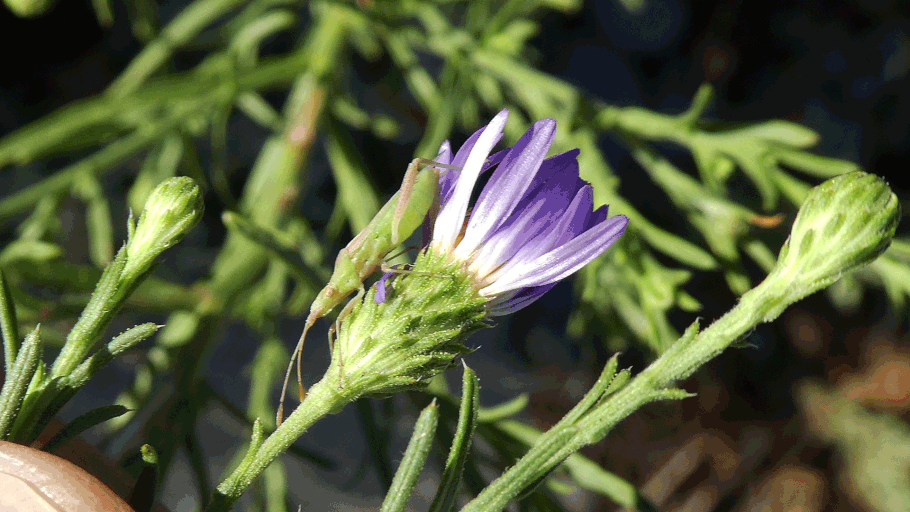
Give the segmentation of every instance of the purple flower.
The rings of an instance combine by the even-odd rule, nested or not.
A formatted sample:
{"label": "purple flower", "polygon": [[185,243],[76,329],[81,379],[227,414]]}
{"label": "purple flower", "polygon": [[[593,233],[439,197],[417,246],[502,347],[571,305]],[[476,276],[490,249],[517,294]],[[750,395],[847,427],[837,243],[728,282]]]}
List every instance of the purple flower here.
{"label": "purple flower", "polygon": [[[532,303],[559,281],[575,272],[601,254],[624,232],[629,219],[622,215],[607,218],[606,205],[593,212],[592,186],[579,178],[578,149],[545,158],[554,138],[556,123],[553,119],[544,119],[535,123],[512,148],[490,155],[491,151],[501,138],[508,114],[504,109],[485,127],[475,132],[453,156],[448,142],[443,144],[436,159],[440,163],[462,169],[445,172],[440,183],[440,210],[433,224],[429,249],[438,254],[446,254],[463,263],[465,269],[472,275],[479,294],[488,299],[489,315],[504,315],[518,310]],[[495,166],[495,170],[482,190],[468,217],[469,203],[479,176]]]}

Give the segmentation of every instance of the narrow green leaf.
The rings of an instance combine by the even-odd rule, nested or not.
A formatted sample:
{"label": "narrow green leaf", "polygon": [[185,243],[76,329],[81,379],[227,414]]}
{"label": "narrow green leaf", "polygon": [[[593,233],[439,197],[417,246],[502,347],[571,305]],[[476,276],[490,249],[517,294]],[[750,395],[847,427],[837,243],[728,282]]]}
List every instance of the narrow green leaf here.
{"label": "narrow green leaf", "polygon": [[618,365],[618,360],[619,354],[615,354],[608,362],[597,380],[589,392],[585,394],[581,401],[574,407],[560,420],[559,425],[572,425],[588,412],[599,401],[614,379]]}
{"label": "narrow green leaf", "polygon": [[807,148],[813,146],[818,143],[819,135],[809,128],[799,124],[784,120],[777,119],[773,119],[745,127],[737,130],[738,134],[743,137],[763,140],[779,144],[786,147],[803,148]]}
{"label": "narrow green leaf", "polygon": [[280,383],[289,359],[289,355],[286,348],[280,339],[276,337],[271,337],[264,341],[256,353],[250,368],[251,381],[247,409],[248,417],[266,418],[263,422],[269,422],[263,426],[270,430],[275,430],[275,425],[272,419],[276,416],[271,398],[271,393],[275,384]]}
{"label": "narrow green leaf", "polygon": [[[696,122],[700,119],[712,104],[715,97],[715,92],[710,83],[702,83],[693,97],[689,108],[678,117],[688,126],[694,126]],[[632,9],[627,6],[633,4],[641,5],[644,3],[632,2],[623,2],[631,12]]]}
{"label": "narrow green leaf", "polygon": [[238,95],[236,102],[236,107],[248,117],[261,126],[275,132],[279,132],[282,128],[282,120],[280,114],[259,94],[255,92],[246,92]]}
{"label": "narrow green leaf", "polygon": [[50,440],[46,443],[42,449],[47,452],[53,452],[64,445],[77,436],[94,426],[120,416],[131,410],[121,405],[108,405],[91,410],[79,416],[71,421]]}
{"label": "narrow green leaf", "polygon": [[25,445],[31,444],[44,429],[53,416],[47,413],[59,399],[57,390],[62,387],[61,382],[62,378],[47,378],[45,366],[40,363],[32,380],[37,383],[26,395],[18,415],[15,420],[9,433],[8,440]]}
{"label": "narrow green leaf", "polygon": [[113,23],[114,19],[113,8],[112,10],[111,0],[92,0],[92,6],[99,24],[102,27],[109,28]]}
{"label": "narrow green leaf", "polygon": [[[80,175],[86,172],[93,173],[99,177],[116,169],[118,164],[151,145],[166,134],[170,133],[192,116],[210,107],[212,101],[196,101],[184,110],[179,111],[156,123],[147,126],[108,144],[94,153],[72,164],[41,181],[14,193],[0,200],[0,220],[13,214],[31,207],[49,194],[56,194],[68,190]],[[0,141],[0,163],[4,160],[3,150],[11,143],[11,136]],[[45,123],[51,118],[44,118]]]}
{"label": "narrow green leaf", "polygon": [[410,441],[388,493],[379,512],[400,512],[404,510],[408,502],[420,471],[423,469],[430,450],[438,420],[438,407],[435,400],[423,410],[417,421]]}
{"label": "narrow green leaf", "polygon": [[127,4],[130,10],[130,14],[132,29],[133,33],[139,41],[146,43],[152,39],[158,33],[157,6],[154,0],[128,0]]}
{"label": "narrow green leaf", "polygon": [[119,288],[121,274],[127,262],[126,246],[124,244],[112,263],[105,268],[87,305],[67,337],[66,343],[54,363],[51,373],[53,377],[68,375],[78,365],[100,334],[101,330],[105,327],[116,312],[117,296],[125,291]]}
{"label": "narrow green leaf", "polygon": [[825,157],[803,151],[795,150],[782,150],[776,155],[783,165],[822,178],[830,178],[855,171],[860,170],[859,166],[853,162],[835,158]]}
{"label": "narrow green leaf", "polygon": [[490,423],[509,418],[519,413],[527,407],[529,400],[529,396],[525,393],[512,399],[500,404],[487,408],[482,407],[478,409],[478,423]]}
{"label": "narrow green leaf", "polygon": [[[600,493],[620,506],[641,512],[656,512],[656,508],[644,497],[634,485],[622,478],[601,468],[598,464],[578,453],[574,453],[565,460],[564,466],[568,471],[573,480],[581,486],[589,490]],[[533,445],[543,433],[531,426],[516,421],[508,420],[495,424],[508,435],[520,441],[529,446]]]}
{"label": "narrow green leaf", "polygon": [[623,210],[630,218],[630,222],[640,234],[647,243],[665,255],[680,262],[702,270],[715,270],[719,265],[717,260],[708,252],[691,242],[657,227],[637,212],[631,213]]}
{"label": "narrow green leaf", "polygon": [[651,395],[651,400],[680,400],[696,396],[696,394],[687,391],[683,389],[671,388],[654,391]]}
{"label": "narrow green leaf", "polygon": [[575,453],[565,460],[564,465],[569,472],[572,479],[582,487],[591,491],[601,494],[627,510],[631,510],[639,512],[658,512],[657,507],[641,493],[636,486],[615,474],[605,470],[593,461],[579,454]]}
{"label": "narrow green leaf", "polygon": [[7,375],[0,396],[0,439],[7,439],[27,393],[29,385],[41,362],[43,349],[39,334],[40,324],[25,339],[10,371]]}
{"label": "narrow green leaf", "polygon": [[106,346],[102,347],[90,356],[66,377],[67,387],[71,387],[74,391],[79,389],[86,384],[91,377],[103,366],[120,354],[151,336],[161,327],[152,323],[145,323],[134,327],[122,333],[109,342]]}
{"label": "narrow green leaf", "polygon": [[0,331],[3,337],[4,357],[6,373],[7,377],[11,374],[19,348],[19,342],[18,323],[15,306],[7,280],[3,271],[0,268]]}
{"label": "narrow green leaf", "polygon": [[230,51],[240,68],[254,68],[259,57],[260,47],[264,40],[278,33],[292,28],[297,21],[297,17],[290,11],[278,9],[274,9],[265,12],[257,18],[243,25],[234,35],[230,43]]}
{"label": "narrow green leaf", "polygon": [[109,97],[119,99],[126,97],[138,88],[153,74],[181,47],[188,43],[213,22],[239,6],[243,0],[196,0],[183,9],[162,31],[156,40],[145,46],[141,53],[133,59],[127,68],[109,87],[106,93]]}
{"label": "narrow green leaf", "polygon": [[59,229],[60,221],[58,216],[58,212],[64,199],[64,193],[49,194],[38,201],[33,211],[17,228],[21,240],[40,241],[50,236]]}
{"label": "narrow green leaf", "polygon": [[442,478],[435,497],[429,509],[430,512],[449,512],[454,510],[457,493],[464,467],[470,451],[473,435],[478,419],[479,385],[476,375],[468,366],[464,365],[462,397],[457,428],[453,442],[449,452]]}
{"label": "narrow green leaf", "polygon": [[73,191],[87,204],[86,217],[86,224],[88,235],[89,254],[92,261],[97,267],[103,267],[110,263],[114,253],[113,228],[109,204],[100,183],[94,174],[87,172],[79,175],[74,182]]}
{"label": "narrow green leaf", "polygon": [[[554,472],[564,461],[567,456],[563,451],[581,431],[574,425],[562,427],[554,427],[555,432],[548,432],[548,435],[543,437],[539,445],[535,442],[533,448],[521,459],[529,462],[517,473],[516,484],[528,482],[520,487],[516,486],[507,490],[507,494],[511,494],[513,499],[520,499],[530,494]],[[508,420],[502,423],[519,423]]]}
{"label": "narrow green leaf", "polygon": [[264,428],[260,419],[257,417],[252,426],[251,440],[246,453],[240,462],[235,472],[241,472],[246,470],[246,469],[253,461],[257,452],[261,446],[265,439]]}
{"label": "narrow green leaf", "polygon": [[[368,179],[364,164],[357,156],[357,151],[345,135],[346,133],[336,121],[326,123],[329,128],[326,152],[338,189],[338,197],[347,215],[353,232],[359,232],[366,227],[380,209],[380,203],[374,188]],[[396,175],[404,175],[404,165],[400,170]]]}
{"label": "narrow green leaf", "polygon": [[631,377],[631,373],[629,369],[625,369],[618,372],[615,376],[610,382],[609,386],[604,390],[603,395],[605,397],[611,395],[617,391],[629,381]]}
{"label": "narrow green leaf", "polygon": [[231,192],[230,179],[228,171],[228,151],[227,147],[228,133],[228,126],[234,106],[230,104],[213,112],[210,131],[211,160],[210,181],[219,199],[222,203],[231,207],[236,207],[236,200]]}

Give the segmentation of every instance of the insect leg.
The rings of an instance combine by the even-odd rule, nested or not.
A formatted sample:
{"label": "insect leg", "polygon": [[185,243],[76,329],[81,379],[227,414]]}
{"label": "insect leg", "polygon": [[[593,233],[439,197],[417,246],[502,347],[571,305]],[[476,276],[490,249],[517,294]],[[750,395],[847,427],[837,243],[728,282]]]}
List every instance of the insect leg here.
{"label": "insect leg", "polygon": [[455,276],[448,274],[442,274],[430,272],[417,271],[406,269],[395,268],[386,264],[387,263],[382,263],[380,267],[382,272],[387,273],[409,274],[412,275],[433,277],[446,278],[454,278]]}
{"label": "insect leg", "polygon": [[[334,354],[333,337],[340,329],[340,323],[352,310],[355,305],[361,300],[367,291],[361,286],[354,298],[347,304],[330,327],[328,333],[330,346],[333,354]],[[339,388],[343,387],[342,386],[343,370],[344,366],[343,361],[343,355],[340,350],[338,354],[339,364]]]}
{"label": "insect leg", "polygon": [[311,314],[307,319],[304,329],[292,354],[291,359],[288,365],[282,388],[279,404],[276,415],[276,426],[280,426],[283,421],[283,417],[284,403],[288,384],[291,372],[294,366],[295,358],[297,362],[298,382],[298,390],[301,401],[305,395],[300,378],[300,361],[304,342],[309,329],[313,326],[317,317]]}

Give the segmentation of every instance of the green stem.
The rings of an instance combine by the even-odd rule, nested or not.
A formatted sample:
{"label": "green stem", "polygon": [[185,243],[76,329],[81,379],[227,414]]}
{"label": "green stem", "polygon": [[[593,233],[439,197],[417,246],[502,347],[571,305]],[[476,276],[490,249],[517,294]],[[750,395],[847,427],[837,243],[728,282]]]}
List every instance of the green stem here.
{"label": "green stem", "polygon": [[642,406],[662,397],[661,393],[674,383],[688,376],[761,322],[771,320],[765,316],[774,307],[776,295],[767,280],[743,296],[736,307],[690,341],[683,338],[673,345],[657,360],[609,399],[579,421],[576,426],[578,434],[565,441],[559,449],[554,451],[554,441],[566,438],[566,428],[554,428],[541,436],[527,454],[463,508],[461,512],[472,512],[501,510],[524,489],[543,478],[569,456],[584,446],[600,441],[616,424]]}
{"label": "green stem", "polygon": [[270,463],[290,447],[314,423],[328,414],[337,412],[357,397],[346,394],[344,389],[339,389],[336,374],[330,370],[323,379],[311,388],[306,398],[295,410],[259,447],[254,455],[235,469],[229,477],[219,484],[211,502],[206,508],[205,512],[228,511],[248,486],[268,467]]}

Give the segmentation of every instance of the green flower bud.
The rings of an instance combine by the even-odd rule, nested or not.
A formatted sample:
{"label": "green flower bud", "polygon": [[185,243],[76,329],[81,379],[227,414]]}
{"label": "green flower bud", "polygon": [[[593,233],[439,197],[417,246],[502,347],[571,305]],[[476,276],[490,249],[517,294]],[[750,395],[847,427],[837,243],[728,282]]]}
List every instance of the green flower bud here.
{"label": "green flower bud", "polygon": [[795,220],[790,237],[782,248],[776,265],[767,281],[786,288],[787,301],[792,302],[831,284],[844,274],[873,261],[889,247],[900,218],[900,206],[896,197],[884,181],[877,176],[857,171],[828,180],[810,191]]}
{"label": "green flower bud", "polygon": [[185,177],[175,177],[167,180],[158,185],[147,199],[144,209],[134,229],[131,218],[129,238],[126,248],[128,259],[122,275],[130,276],[146,272],[155,258],[165,250],[179,242],[201,218],[203,211],[203,201],[199,188],[192,179]]}
{"label": "green flower bud", "polygon": [[387,299],[381,303],[375,301],[376,286],[361,299],[356,299],[350,313],[341,322],[338,339],[334,343],[331,368],[324,379],[328,382],[338,381],[342,393],[352,397],[367,395],[385,395],[404,390],[423,388],[432,377],[451,366],[456,356],[470,351],[462,342],[471,333],[485,326],[487,299],[479,295],[468,273],[457,262],[428,250],[418,256],[412,271],[396,276],[386,287]]}

